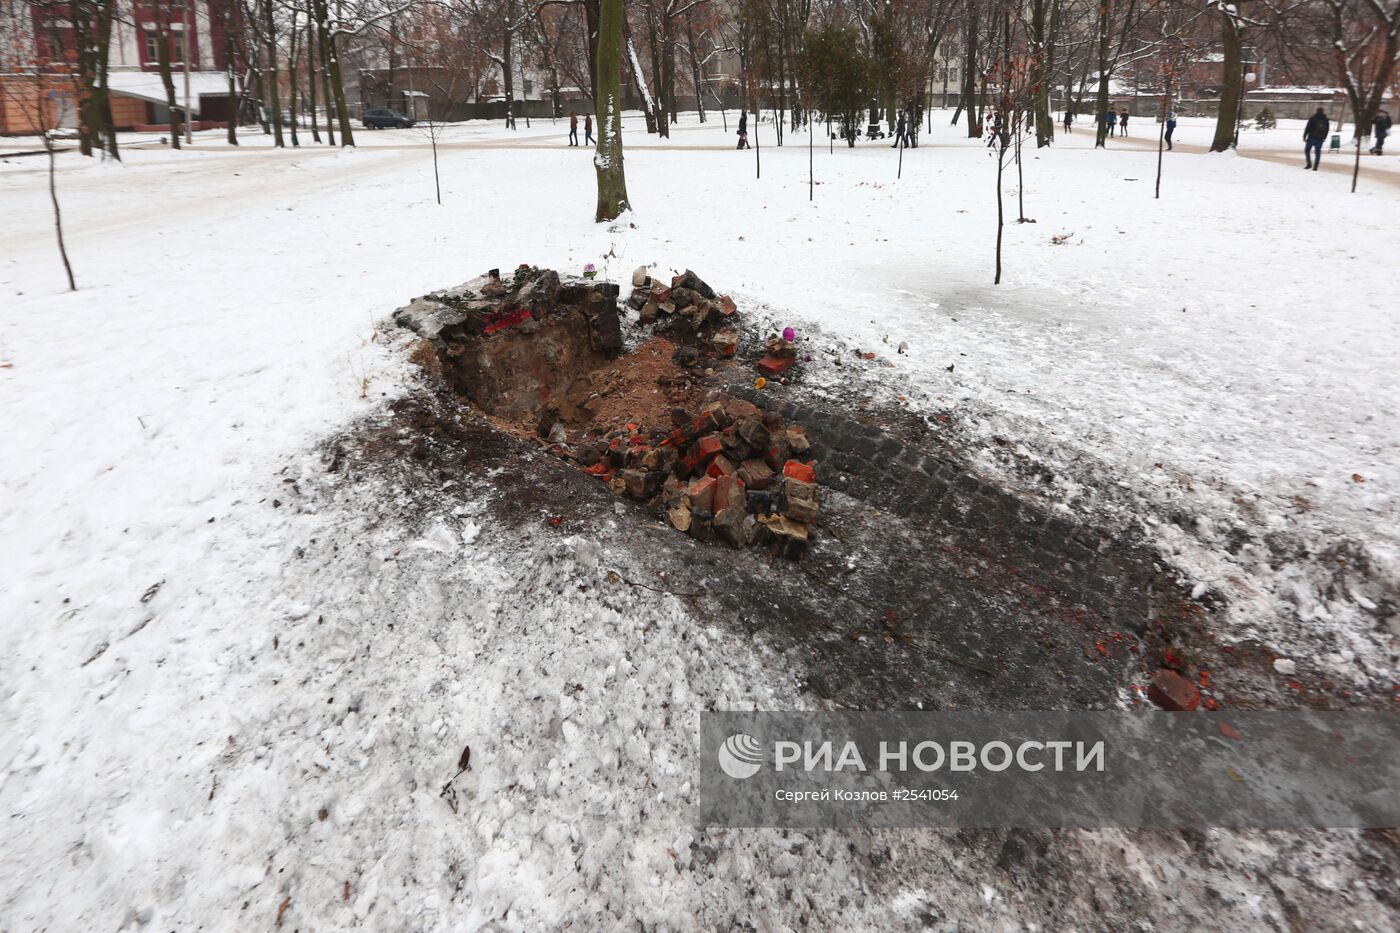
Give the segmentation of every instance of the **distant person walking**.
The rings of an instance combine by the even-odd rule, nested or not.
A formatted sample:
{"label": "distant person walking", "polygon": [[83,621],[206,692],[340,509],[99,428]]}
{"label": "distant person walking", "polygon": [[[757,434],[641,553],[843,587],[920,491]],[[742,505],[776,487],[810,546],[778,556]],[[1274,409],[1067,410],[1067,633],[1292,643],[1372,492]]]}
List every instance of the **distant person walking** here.
{"label": "distant person walking", "polygon": [[1392,125],[1392,119],[1386,110],[1381,109],[1373,119],[1372,125],[1375,142],[1374,146],[1369,150],[1372,154],[1383,155],[1383,147]]}
{"label": "distant person walking", "polygon": [[1111,137],[1115,134],[1117,119],[1117,113],[1115,109],[1110,106],[1107,111],[1104,117],[1104,121],[1107,129],[1106,135]]}
{"label": "distant person walking", "polygon": [[1120,135],[1126,137],[1128,134],[1128,128],[1130,113],[1125,107],[1120,109],[1119,120]]}
{"label": "distant person walking", "polygon": [[1175,112],[1169,112],[1165,124],[1165,139],[1167,150],[1173,149],[1172,139],[1177,123]]}
{"label": "distant person walking", "polygon": [[1063,120],[1064,129],[1067,134],[1072,132],[1073,116],[1072,112],[1068,108],[1065,112]]}
{"label": "distant person walking", "polygon": [[592,113],[586,113],[585,118],[585,144],[594,146],[595,142],[592,135],[593,126]]}
{"label": "distant person walking", "polygon": [[741,150],[751,148],[748,141],[747,124],[747,111],[741,111],[737,133],[738,137],[738,143],[736,148]]}
{"label": "distant person walking", "polygon": [[1305,145],[1305,169],[1311,169],[1316,171],[1320,163],[1323,144],[1327,137],[1330,130],[1330,122],[1323,107],[1318,107],[1316,112],[1307,122],[1304,133]]}
{"label": "distant person walking", "polygon": [[576,112],[571,111],[570,118],[569,141],[569,146],[574,147],[578,146],[578,118]]}
{"label": "distant person walking", "polygon": [[906,117],[904,112],[900,111],[898,117],[894,137],[894,141],[890,148],[897,148],[903,143],[907,145],[906,139],[907,131]]}

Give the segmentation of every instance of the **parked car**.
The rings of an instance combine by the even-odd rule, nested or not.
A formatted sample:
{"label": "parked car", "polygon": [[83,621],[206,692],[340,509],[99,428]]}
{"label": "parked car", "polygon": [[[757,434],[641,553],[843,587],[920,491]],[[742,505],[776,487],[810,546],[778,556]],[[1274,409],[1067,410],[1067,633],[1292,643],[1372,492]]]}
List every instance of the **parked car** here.
{"label": "parked car", "polygon": [[412,127],[416,121],[394,111],[386,109],[369,109],[363,113],[362,122],[365,127],[373,129],[394,128],[405,128]]}

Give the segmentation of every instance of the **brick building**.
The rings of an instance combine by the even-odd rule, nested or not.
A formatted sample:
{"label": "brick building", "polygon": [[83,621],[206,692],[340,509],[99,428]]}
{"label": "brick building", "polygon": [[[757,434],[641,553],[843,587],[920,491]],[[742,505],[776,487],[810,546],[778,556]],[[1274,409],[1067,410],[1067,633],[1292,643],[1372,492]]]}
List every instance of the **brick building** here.
{"label": "brick building", "polygon": [[[110,43],[108,89],[114,124],[121,131],[169,124],[171,118],[159,72],[160,17],[169,16],[168,45],[178,107],[187,106],[194,120],[210,124],[228,120],[237,110],[237,101],[229,95],[227,71],[231,61],[225,26],[238,9],[232,0],[190,0],[188,7],[174,0],[159,3],[140,0],[119,0]],[[66,128],[77,125],[73,80],[61,77],[62,72],[71,71],[77,42],[68,6],[35,7],[13,0],[0,0],[0,39],[5,48],[0,69],[0,134],[21,134],[35,131],[35,93],[46,101],[46,122]],[[186,103],[185,61],[190,54],[189,96]],[[46,73],[41,79],[34,76],[36,66]]]}

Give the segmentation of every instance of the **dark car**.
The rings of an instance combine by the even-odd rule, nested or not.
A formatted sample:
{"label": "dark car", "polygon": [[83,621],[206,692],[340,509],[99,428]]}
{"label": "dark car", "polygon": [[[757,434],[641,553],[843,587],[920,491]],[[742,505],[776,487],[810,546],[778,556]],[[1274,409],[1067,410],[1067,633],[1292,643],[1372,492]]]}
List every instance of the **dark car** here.
{"label": "dark car", "polygon": [[369,109],[364,112],[362,120],[364,126],[372,129],[395,128],[405,128],[412,127],[416,121],[394,111],[386,109]]}

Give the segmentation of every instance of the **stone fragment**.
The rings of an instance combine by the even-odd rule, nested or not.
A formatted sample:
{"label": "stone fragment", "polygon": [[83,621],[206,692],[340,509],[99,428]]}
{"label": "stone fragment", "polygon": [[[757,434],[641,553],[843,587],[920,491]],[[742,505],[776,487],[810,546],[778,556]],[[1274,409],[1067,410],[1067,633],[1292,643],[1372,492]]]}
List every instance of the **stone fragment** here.
{"label": "stone fragment", "polygon": [[789,370],[796,362],[795,358],[783,359],[769,355],[761,358],[757,364],[758,368],[766,374],[776,376],[781,375]]}
{"label": "stone fragment", "polygon": [[1193,711],[1200,705],[1201,697],[1198,688],[1190,681],[1176,672],[1168,669],[1159,669],[1152,677],[1147,692],[1148,698],[1158,706],[1171,711]]}
{"label": "stone fragment", "polygon": [[773,480],[774,472],[765,461],[758,459],[750,459],[742,462],[737,472],[737,476],[743,481],[748,489],[760,490],[767,489]]}
{"label": "stone fragment", "polygon": [[764,523],[768,532],[772,535],[781,555],[793,559],[799,558],[805,550],[808,542],[808,529],[805,524],[780,515],[768,517]]}
{"label": "stone fragment", "polygon": [[632,283],[634,287],[639,288],[646,286],[650,278],[645,266],[639,266],[634,271],[632,277]]}
{"label": "stone fragment", "polygon": [[778,507],[780,512],[790,518],[809,524],[816,521],[819,509],[815,484],[787,477],[782,483]]}
{"label": "stone fragment", "polygon": [[667,513],[668,520],[675,529],[682,532],[687,532],[691,526],[692,518],[692,512],[690,507],[681,503],[672,507]]}
{"label": "stone fragment", "polygon": [[706,476],[690,484],[686,491],[691,503],[691,508],[697,511],[709,513],[714,513],[714,497],[717,482],[715,478]]}
{"label": "stone fragment", "polygon": [[746,502],[744,484],[734,475],[723,475],[716,478],[714,492],[714,510],[716,514],[732,509],[738,509],[742,512]]}

